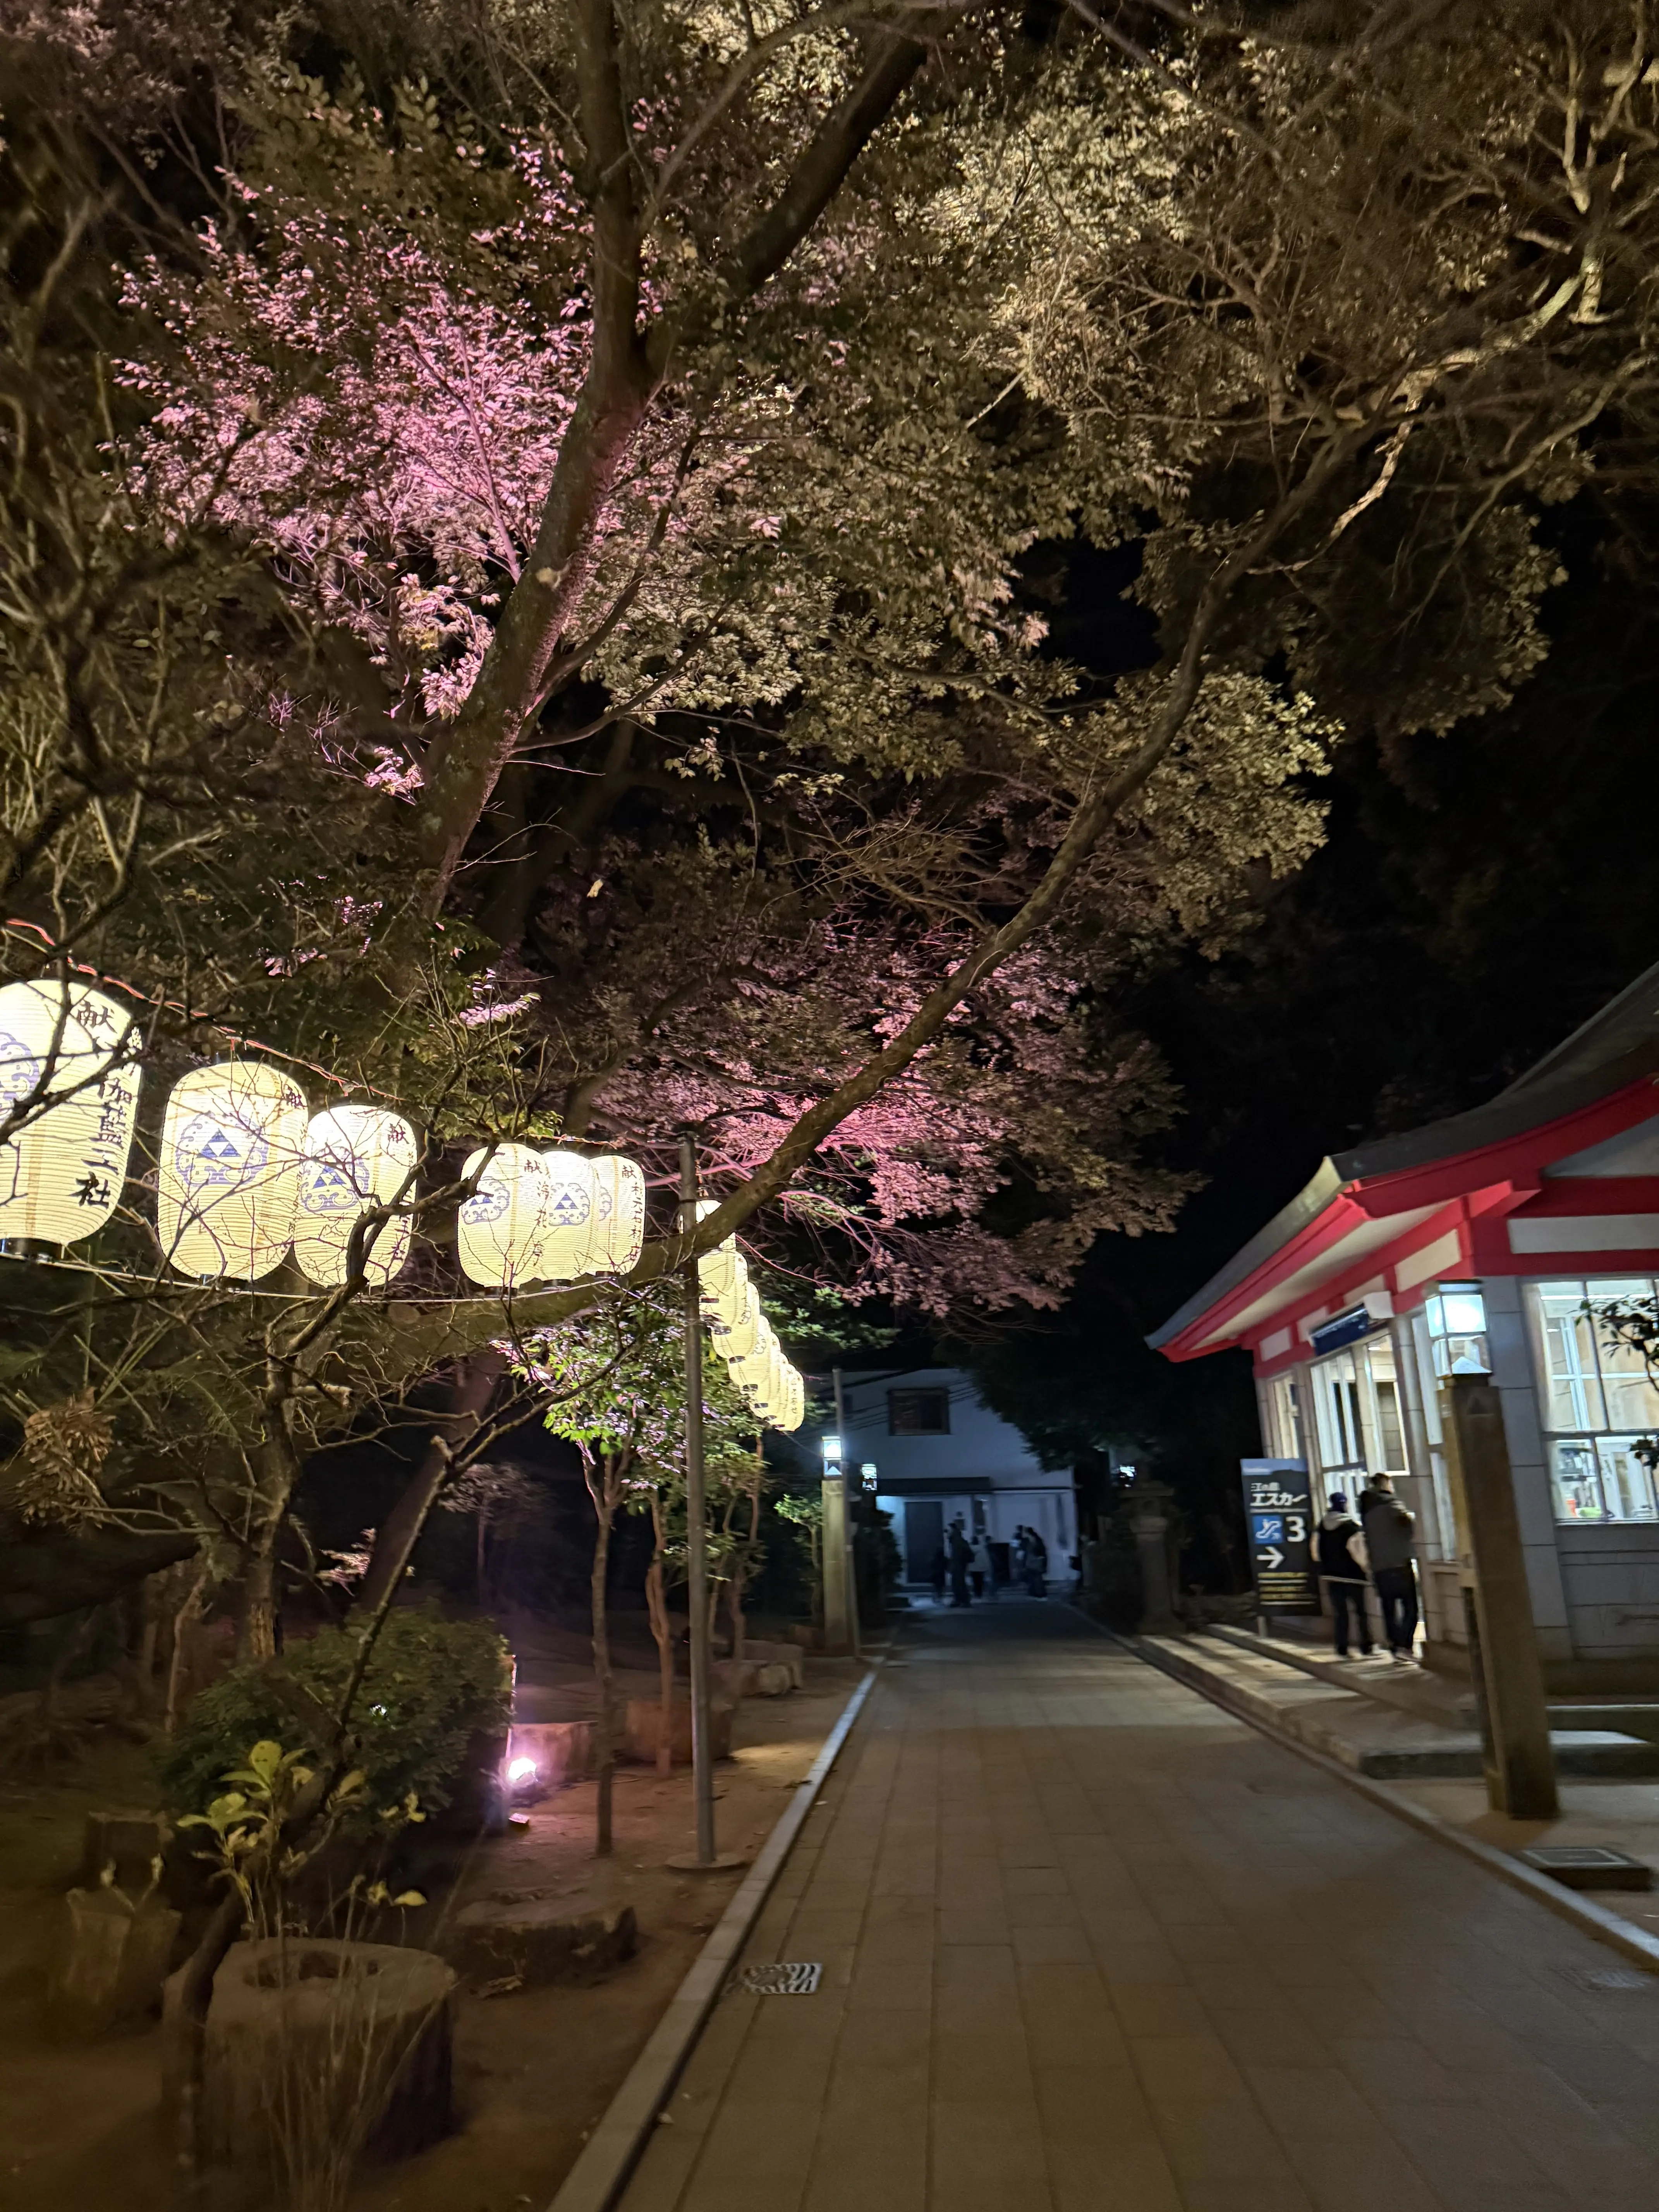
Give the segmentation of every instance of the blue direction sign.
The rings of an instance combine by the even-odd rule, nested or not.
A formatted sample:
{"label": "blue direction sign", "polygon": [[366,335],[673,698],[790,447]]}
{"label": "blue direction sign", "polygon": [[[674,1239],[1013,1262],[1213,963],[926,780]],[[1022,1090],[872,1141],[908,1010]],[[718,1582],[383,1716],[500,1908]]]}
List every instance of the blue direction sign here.
{"label": "blue direction sign", "polygon": [[1305,1460],[1246,1459],[1241,1462],[1244,1501],[1259,1603],[1263,1610],[1318,1612],[1319,1596],[1311,1551],[1313,1528],[1312,1504]]}

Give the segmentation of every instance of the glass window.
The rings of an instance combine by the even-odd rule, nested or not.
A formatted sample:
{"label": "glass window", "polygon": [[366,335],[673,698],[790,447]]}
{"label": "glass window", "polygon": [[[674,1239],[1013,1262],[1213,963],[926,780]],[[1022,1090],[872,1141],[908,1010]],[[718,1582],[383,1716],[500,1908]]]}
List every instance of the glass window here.
{"label": "glass window", "polygon": [[1321,1468],[1329,1474],[1407,1473],[1407,1466],[1393,1342],[1386,1330],[1312,1366],[1310,1381]]}
{"label": "glass window", "polygon": [[939,1435],[950,1433],[949,1395],[945,1388],[889,1390],[889,1432],[893,1435]]}
{"label": "glass window", "polygon": [[1595,1443],[1588,1440],[1556,1440],[1553,1447],[1556,1519],[1568,1522],[1600,1522],[1603,1516]]}
{"label": "glass window", "polygon": [[1527,1297],[1545,1428],[1557,1432],[1550,1440],[1556,1517],[1562,1522],[1606,1524],[1659,1519],[1653,1474],[1636,1455],[1636,1444],[1659,1429],[1659,1397],[1639,1354],[1629,1346],[1610,1345],[1584,1306],[1651,1299],[1654,1282],[1646,1277],[1547,1282],[1528,1285]]}
{"label": "glass window", "polygon": [[[1659,1395],[1648,1377],[1645,1363],[1633,1346],[1609,1344],[1606,1332],[1592,1322],[1605,1401],[1607,1425],[1614,1430],[1659,1428]],[[1585,1286],[1586,1299],[1594,1306],[1651,1298],[1654,1286],[1648,1278],[1591,1279]]]}
{"label": "glass window", "polygon": [[1654,1487],[1650,1472],[1635,1455],[1633,1447],[1638,1440],[1633,1437],[1602,1437],[1596,1441],[1604,1513],[1609,1521],[1645,1521],[1656,1518]]}
{"label": "glass window", "polygon": [[1363,1425],[1358,1366],[1353,1352],[1346,1350],[1311,1367],[1310,1381],[1321,1467],[1328,1474],[1362,1467],[1365,1458],[1365,1437]]}
{"label": "glass window", "polygon": [[1290,1458],[1304,1457],[1304,1454],[1297,1382],[1291,1377],[1281,1375],[1267,1386],[1273,1435],[1273,1449],[1277,1455]]}
{"label": "glass window", "polygon": [[1547,1431],[1599,1430],[1607,1426],[1593,1325],[1583,1310],[1586,1287],[1581,1280],[1532,1285],[1528,1295],[1540,1389],[1543,1425]]}
{"label": "glass window", "polygon": [[1655,1521],[1659,1517],[1651,1470],[1635,1455],[1636,1437],[1603,1436],[1595,1438],[1560,1438],[1552,1443],[1557,1519],[1570,1522],[1607,1523]]}

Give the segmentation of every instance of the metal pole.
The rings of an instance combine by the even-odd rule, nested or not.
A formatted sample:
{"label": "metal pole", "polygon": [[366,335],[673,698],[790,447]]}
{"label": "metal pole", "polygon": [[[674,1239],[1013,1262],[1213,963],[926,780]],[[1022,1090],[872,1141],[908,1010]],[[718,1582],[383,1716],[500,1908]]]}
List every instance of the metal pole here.
{"label": "metal pole", "polygon": [[[712,1745],[709,1722],[710,1644],[703,1428],[702,1330],[698,1269],[693,1258],[683,1268],[690,1684],[696,1863],[712,1866],[716,1857]],[[680,1139],[681,1229],[688,1233],[696,1226],[698,1182],[696,1153],[690,1137]]]}
{"label": "metal pole", "polygon": [[856,1583],[854,1528],[852,1508],[854,1496],[848,1481],[848,1472],[852,1463],[847,1430],[842,1369],[837,1364],[832,1369],[837,1442],[841,1444],[840,1471],[845,1500],[842,1515],[846,1549],[843,1587],[846,1594],[845,1646],[856,1659],[860,1654],[858,1594]]}

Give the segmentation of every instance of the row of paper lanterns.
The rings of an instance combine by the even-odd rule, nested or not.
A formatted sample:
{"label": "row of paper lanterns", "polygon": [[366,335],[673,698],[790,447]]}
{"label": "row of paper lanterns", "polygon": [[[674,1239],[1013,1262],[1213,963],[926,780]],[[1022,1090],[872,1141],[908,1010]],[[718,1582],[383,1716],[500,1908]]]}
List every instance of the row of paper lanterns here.
{"label": "row of paper lanterns", "polygon": [[[174,1084],[165,1109],[158,1176],[157,1235],[165,1258],[179,1273],[200,1279],[258,1280],[292,1256],[309,1281],[332,1287],[349,1279],[352,1232],[368,1207],[403,1203],[411,1195],[420,1144],[404,1118],[382,1108],[347,1103],[313,1113],[292,1077],[264,1061],[235,1060],[193,1068]],[[127,1054],[133,1023],[126,1010],[82,983],[17,982],[0,988],[0,1117],[19,1102],[33,1109],[22,1130],[0,1145],[0,1235],[72,1245],[95,1233],[115,1212],[127,1174],[139,1095],[138,1067]],[[629,1271],[641,1255],[646,1222],[642,1170],[629,1158],[508,1143],[474,1150],[461,1173],[473,1188],[458,1212],[456,1256],[473,1284],[495,1291]],[[762,1419],[791,1431],[805,1418],[805,1384],[782,1353],[735,1244],[730,1239],[699,1261],[703,1313],[735,1382]],[[375,1226],[361,1259],[367,1279],[384,1285],[404,1267],[411,1243],[409,1216],[394,1214]]]}
{"label": "row of paper lanterns", "polygon": [[[730,1238],[698,1259],[702,1310],[715,1349],[724,1358],[732,1380],[760,1419],[787,1431],[799,1429],[805,1417],[805,1381],[783,1352],[734,1241]],[[700,1217],[714,1210],[716,1201],[704,1200],[698,1206]]]}
{"label": "row of paper lanterns", "polygon": [[[308,1280],[329,1287],[348,1279],[352,1232],[366,1209],[408,1200],[421,1147],[408,1121],[382,1108],[348,1103],[313,1113],[294,1079],[268,1062],[236,1060],[194,1068],[175,1083],[165,1108],[158,1175],[157,1236],[168,1265],[188,1277],[258,1280],[292,1255]],[[127,1173],[138,1099],[138,1068],[126,1054],[132,1017],[109,999],[81,983],[20,982],[0,988],[0,1116],[15,1103],[52,1100],[0,1147],[0,1234],[71,1245],[95,1233],[115,1212]],[[637,1164],[622,1157],[506,1144],[475,1150],[462,1170],[473,1189],[459,1211],[456,1251],[463,1273],[482,1288],[501,1289],[630,1270],[641,1255],[645,1225],[645,1182]],[[406,1264],[411,1238],[409,1216],[393,1214],[365,1236],[364,1274],[377,1285],[391,1281]]]}

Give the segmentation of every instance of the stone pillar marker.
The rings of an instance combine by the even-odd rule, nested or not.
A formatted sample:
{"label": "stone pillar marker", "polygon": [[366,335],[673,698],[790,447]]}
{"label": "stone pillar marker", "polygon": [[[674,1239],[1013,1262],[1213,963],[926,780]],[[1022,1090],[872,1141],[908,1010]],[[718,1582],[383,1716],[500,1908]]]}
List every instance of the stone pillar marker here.
{"label": "stone pillar marker", "polygon": [[850,1528],[845,1479],[839,1465],[825,1474],[822,1483],[823,1515],[820,1550],[823,1590],[823,1629],[825,1652],[848,1654],[856,1648],[848,1626],[854,1601],[850,1553]]}
{"label": "stone pillar marker", "polygon": [[1456,1517],[1460,1564],[1476,1638],[1471,1653],[1477,1698],[1481,1705],[1486,1788],[1492,1808],[1517,1820],[1554,1820],[1559,1810],[1547,1699],[1528,1589],[1499,1391],[1485,1376],[1450,1376],[1442,1386],[1443,1422]]}
{"label": "stone pillar marker", "polygon": [[1137,1480],[1131,1504],[1130,1525],[1135,1539],[1143,1594],[1143,1607],[1139,1632],[1155,1635],[1178,1632],[1182,1626],[1175,1613],[1169,1569],[1168,1535],[1172,1490],[1159,1482]]}

